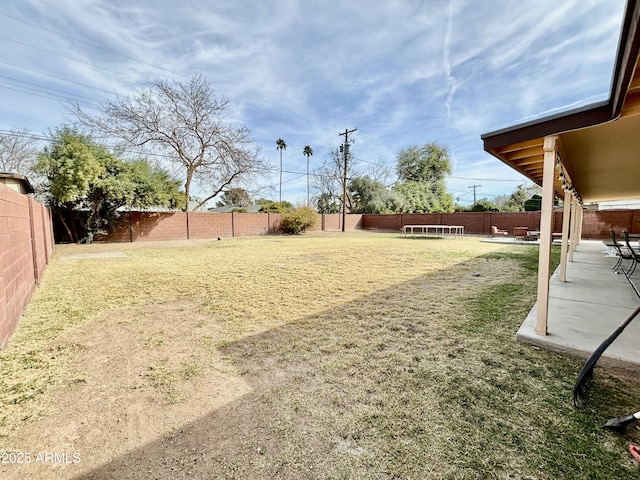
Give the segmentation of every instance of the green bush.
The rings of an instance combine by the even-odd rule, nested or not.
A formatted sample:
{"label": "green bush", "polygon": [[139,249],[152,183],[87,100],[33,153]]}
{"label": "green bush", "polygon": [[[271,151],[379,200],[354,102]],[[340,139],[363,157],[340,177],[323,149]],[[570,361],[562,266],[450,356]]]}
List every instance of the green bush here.
{"label": "green bush", "polygon": [[299,234],[305,231],[307,227],[312,227],[316,224],[317,218],[317,213],[311,207],[300,207],[286,214],[281,221],[281,228],[283,232],[293,234]]}
{"label": "green bush", "polygon": [[287,213],[292,210],[293,206],[291,203],[286,201],[278,202],[267,200],[261,200],[257,202],[261,204],[260,212],[273,213]]}

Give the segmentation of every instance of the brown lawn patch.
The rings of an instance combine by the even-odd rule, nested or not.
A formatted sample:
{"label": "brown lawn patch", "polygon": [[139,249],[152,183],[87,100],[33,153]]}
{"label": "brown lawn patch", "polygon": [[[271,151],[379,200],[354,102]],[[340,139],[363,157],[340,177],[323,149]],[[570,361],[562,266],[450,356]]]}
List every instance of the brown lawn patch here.
{"label": "brown lawn patch", "polygon": [[[0,355],[2,418],[0,425],[2,450],[78,453],[81,463],[3,466],[3,478],[571,478],[582,469],[632,477],[632,464],[619,454],[621,443],[591,426],[593,413],[574,412],[568,399],[579,365],[571,360],[514,343],[512,335],[534,300],[531,248],[480,243],[479,239],[407,240],[393,234],[351,233],[153,244],[60,246],[56,257],[114,251],[126,253],[122,258],[88,258],[53,262],[7,350]],[[640,387],[614,378],[600,375],[596,395],[606,396],[617,408],[630,407]]]}

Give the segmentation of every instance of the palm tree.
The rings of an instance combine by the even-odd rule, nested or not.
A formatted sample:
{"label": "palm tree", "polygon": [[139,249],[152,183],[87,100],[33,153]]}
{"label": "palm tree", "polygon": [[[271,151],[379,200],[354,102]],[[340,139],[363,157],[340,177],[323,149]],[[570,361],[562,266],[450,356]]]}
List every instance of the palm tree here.
{"label": "palm tree", "polygon": [[280,190],[279,201],[282,202],[282,150],[286,150],[287,145],[286,144],[285,140],[281,138],[280,138],[276,141],[277,149],[280,150]]}
{"label": "palm tree", "polygon": [[311,147],[312,146],[306,145],[303,150],[303,154],[307,157],[307,206],[311,205],[310,204],[309,191],[309,157],[313,155],[313,151]]}

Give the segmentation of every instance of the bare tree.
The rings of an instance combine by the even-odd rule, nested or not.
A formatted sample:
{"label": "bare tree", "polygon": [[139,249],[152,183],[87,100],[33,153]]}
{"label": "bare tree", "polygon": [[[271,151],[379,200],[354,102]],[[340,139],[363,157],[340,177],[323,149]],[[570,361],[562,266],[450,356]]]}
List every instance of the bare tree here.
{"label": "bare tree", "polygon": [[17,173],[23,175],[28,175],[37,158],[38,148],[38,140],[33,136],[28,133],[26,129],[20,129],[2,133],[0,133],[0,171],[7,173]]}
{"label": "bare tree", "polygon": [[[343,173],[344,169],[344,158],[338,147],[330,149],[330,158],[318,171],[313,177],[313,189],[315,193],[318,211],[321,213],[337,213],[341,211],[344,177]],[[361,175],[353,163],[349,169],[347,183],[351,177]],[[347,188],[347,195],[346,202],[348,211],[352,211],[352,197]],[[334,209],[339,206],[339,210]]]}
{"label": "bare tree", "polygon": [[[224,98],[217,98],[206,79],[199,75],[195,75],[187,81],[170,83],[162,81],[156,82],[147,90],[138,92],[132,97],[117,97],[102,104],[102,114],[94,117],[82,111],[78,105],[73,105],[72,110],[82,125],[103,134],[121,139],[130,145],[138,147],[149,147],[165,155],[182,170],[185,181],[184,187],[187,201],[194,181],[205,189],[204,196],[194,208],[198,208],[217,195],[264,168],[256,149],[251,149],[253,141],[247,128],[226,124],[224,117],[230,103]],[[183,209],[188,210],[188,202]]]}

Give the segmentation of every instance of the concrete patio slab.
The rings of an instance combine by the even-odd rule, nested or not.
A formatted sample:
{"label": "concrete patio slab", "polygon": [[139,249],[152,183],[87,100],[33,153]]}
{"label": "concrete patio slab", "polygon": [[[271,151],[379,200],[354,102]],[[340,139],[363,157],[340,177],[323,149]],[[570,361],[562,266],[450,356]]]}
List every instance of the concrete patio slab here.
{"label": "concrete patio slab", "polygon": [[[617,260],[608,255],[605,247],[601,241],[582,240],[574,254],[574,261],[567,264],[567,282],[560,282],[559,277],[559,269],[551,276],[549,306],[548,335],[539,335],[535,331],[537,304],[532,309],[517,333],[517,340],[547,349],[586,359],[629,315],[638,305],[640,301],[625,276],[611,271]],[[604,353],[598,363],[640,371],[640,314],[622,333]]]}

